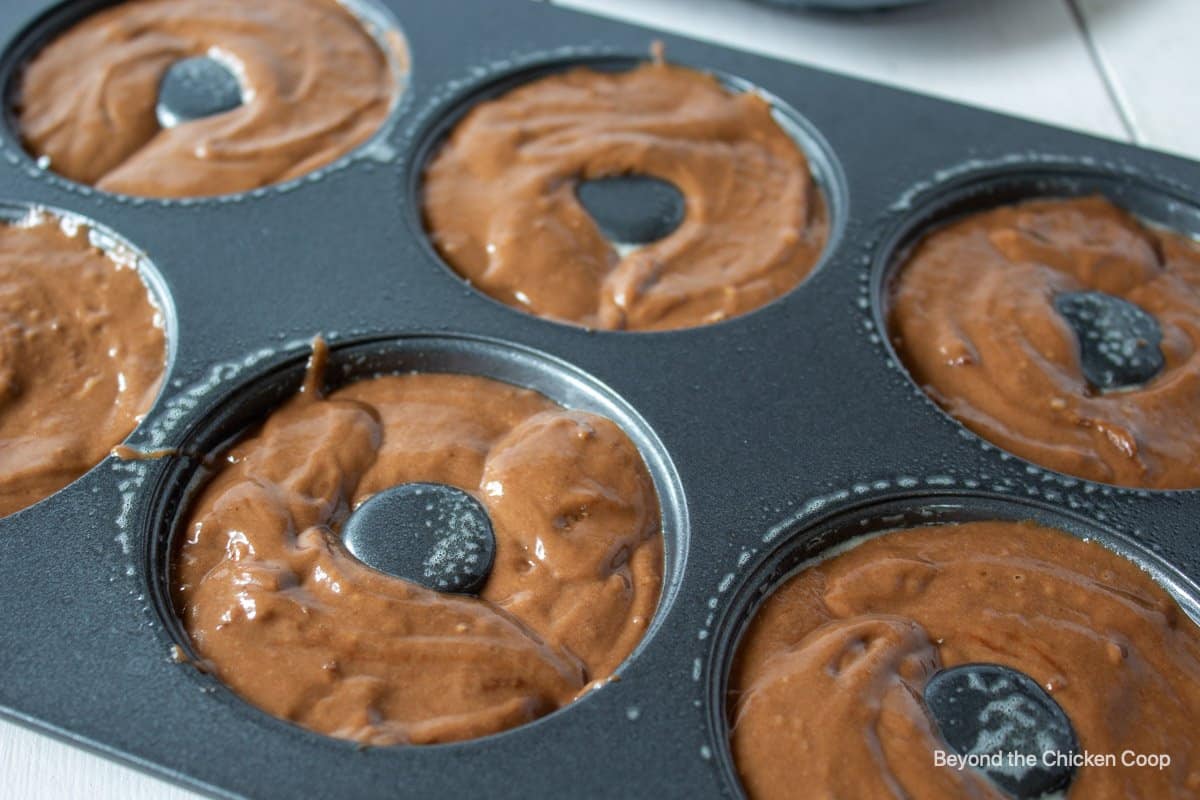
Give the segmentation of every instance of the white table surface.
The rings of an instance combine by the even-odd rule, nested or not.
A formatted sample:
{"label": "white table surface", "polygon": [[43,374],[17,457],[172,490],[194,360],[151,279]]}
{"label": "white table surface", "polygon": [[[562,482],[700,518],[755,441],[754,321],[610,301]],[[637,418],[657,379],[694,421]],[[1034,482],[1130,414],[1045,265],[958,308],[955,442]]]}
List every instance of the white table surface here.
{"label": "white table surface", "polygon": [[[859,15],[799,14],[739,0],[559,0],[560,4],[873,80],[1200,159],[1200,52],[1192,41],[1200,23],[1200,0],[942,0],[907,10]],[[183,800],[196,795],[12,724],[0,721],[0,793],[19,800]]]}

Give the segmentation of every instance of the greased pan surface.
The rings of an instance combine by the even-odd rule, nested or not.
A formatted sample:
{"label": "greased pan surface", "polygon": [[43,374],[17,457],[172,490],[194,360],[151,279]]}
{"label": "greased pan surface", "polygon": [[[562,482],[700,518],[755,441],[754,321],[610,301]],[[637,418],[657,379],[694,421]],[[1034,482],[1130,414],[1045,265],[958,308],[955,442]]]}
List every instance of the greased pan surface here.
{"label": "greased pan surface", "polygon": [[[1109,543],[1151,568],[1193,614],[1200,596],[1199,491],[1140,492],[1056,476],[985,444],[937,409],[908,378],[881,336],[880,297],[890,257],[916,227],[978,205],[1030,196],[1102,191],[1148,218],[1200,233],[1200,164],[522,0],[458,0],[452,5],[385,0],[410,46],[411,75],[390,127],[367,148],[307,179],[235,197],[180,201],[137,200],[90,191],[37,168],[6,125],[0,153],[0,196],[7,204],[46,205],[94,220],[140,248],[158,273],[172,350],[162,394],[128,444],[144,449],[181,447],[181,455],[154,461],[107,460],[62,491],[0,522],[0,708],[8,716],[198,790],[222,796],[467,796],[716,797],[740,794],[724,742],[723,677],[744,617],[782,571],[854,528],[908,520],[1030,516]],[[179,507],[200,475],[198,457],[243,429],[300,384],[308,339],[319,332],[335,347],[330,382],[386,371],[422,368],[480,373],[539,389],[559,402],[602,412],[619,421],[642,451],[661,494],[667,555],[663,598],[654,624],[614,682],[536,723],[486,738],[450,745],[364,749],[278,721],[240,700],[210,676],[171,657],[182,636],[166,599],[166,558]],[[758,311],[708,327],[649,334],[591,332],[522,314],[475,292],[441,263],[421,231],[417,176],[433,142],[470,103],[530,75],[580,62],[644,57],[653,38],[663,39],[669,59],[759,88],[799,114],[806,147],[831,203],[831,235],[824,260],[801,286]],[[6,85],[26,44],[51,11],[101,5],[11,0],[0,11]]]}

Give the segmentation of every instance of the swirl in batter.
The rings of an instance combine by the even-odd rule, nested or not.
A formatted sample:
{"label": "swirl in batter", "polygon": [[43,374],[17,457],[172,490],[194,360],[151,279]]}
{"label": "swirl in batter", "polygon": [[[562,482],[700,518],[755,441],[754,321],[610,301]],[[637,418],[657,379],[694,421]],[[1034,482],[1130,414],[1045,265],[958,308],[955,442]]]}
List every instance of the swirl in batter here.
{"label": "swirl in batter", "polygon": [[[112,192],[155,197],[208,196],[239,192],[300,177],[348,153],[380,129],[398,89],[389,59],[356,18],[334,0],[128,0],[89,16],[57,37],[31,59],[19,82],[15,112],[24,147],[36,158],[47,158],[51,169],[65,177]],[[161,129],[156,114],[159,86],[167,69],[178,60],[208,55],[235,65],[243,86],[244,104],[224,113]]]}
{"label": "swirl in batter", "polygon": [[[626,72],[612,73],[578,68],[532,81],[469,111],[427,167],[424,179],[424,217],[432,242],[449,264],[484,293],[533,314],[593,328],[651,330],[693,327],[744,314],[789,291],[810,274],[829,235],[826,210],[804,154],[773,118],[770,104],[757,94],[728,92],[714,76],[655,61]],[[666,237],[622,255],[601,233],[575,194],[580,181],[627,174],[646,175],[671,183],[683,193],[687,208],[681,225]]]}
{"label": "swirl in batter", "polygon": [[[642,638],[660,594],[663,548],[657,494],[637,449],[612,421],[594,414],[562,409],[538,393],[479,377],[444,374],[410,374],[361,380],[322,398],[315,393],[317,381],[267,418],[261,429],[232,448],[192,507],[175,566],[173,598],[198,653],[235,692],[269,713],[319,732],[375,745],[443,742],[480,737],[525,723],[563,706],[611,675]],[[437,482],[467,490],[485,505],[498,541],[495,564],[479,598],[441,594],[368,568],[344,550],[338,532],[352,510],[378,491],[406,482]]]}
{"label": "swirl in batter", "polygon": [[[1132,487],[1176,489],[1200,485],[1200,244],[1180,235],[1145,225],[1099,196],[1077,199],[1037,200],[971,215],[930,233],[911,251],[892,285],[888,323],[896,350],[914,378],[936,402],[967,427],[1002,448],[1048,468],[1084,478]],[[1094,289],[1127,300],[1154,316],[1162,329],[1165,369],[1149,383],[1128,391],[1099,393],[1084,379],[1076,336],[1054,306],[1055,294]]]}
{"label": "swirl in batter", "polygon": [[809,797],[958,799],[1006,797],[979,773],[935,766],[934,751],[948,749],[933,727],[922,700],[925,683],[937,670],[967,663],[996,663],[1025,672],[1048,690],[1070,718],[1084,752],[1170,754],[1170,768],[1081,766],[1067,796],[1092,800],[1200,797],[1200,630],[1146,572],[1102,547],[1033,523],[979,522],[966,524],[917,528],[873,538],[792,577],[764,602],[741,643],[730,680],[733,755],[747,793],[753,798],[794,798],[797,786]]}
{"label": "swirl in batter", "polygon": [[166,350],[163,322],[135,266],[110,256],[91,243],[87,227],[62,222],[41,211],[18,224],[0,224],[0,516],[11,514],[56,492],[103,460],[134,428],[155,400],[165,366]]}

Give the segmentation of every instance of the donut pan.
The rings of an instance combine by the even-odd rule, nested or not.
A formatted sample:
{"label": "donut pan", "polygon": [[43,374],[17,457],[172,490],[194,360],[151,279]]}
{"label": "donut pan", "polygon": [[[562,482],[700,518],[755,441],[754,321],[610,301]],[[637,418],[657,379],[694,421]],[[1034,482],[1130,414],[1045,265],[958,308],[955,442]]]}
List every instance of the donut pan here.
{"label": "donut pan", "polygon": [[[796,564],[844,538],[913,522],[988,518],[1033,518],[1103,542],[1146,566],[1194,616],[1200,606],[1200,491],[1130,491],[1050,473],[988,445],[939,411],[910,380],[881,335],[880,293],[891,258],[923,226],[962,211],[1026,197],[1101,192],[1148,219],[1200,234],[1200,164],[523,0],[459,0],[446,4],[380,0],[409,43],[413,71],[390,124],[370,145],[326,170],[284,186],[216,199],[153,202],[92,191],[46,173],[21,150],[9,120],[0,128],[0,199],[6,209],[37,204],[88,218],[141,251],[167,319],[172,350],[161,396],[128,445],[178,451],[158,460],[124,461],[111,457],[64,490],[0,522],[0,707],[5,716],[205,793],[253,797],[736,797],[741,794],[726,747],[723,694],[726,668],[744,623],[768,589]],[[499,735],[446,746],[366,748],[312,733],[256,710],[177,654],[185,643],[166,596],[167,555],[181,506],[202,476],[202,460],[299,386],[310,339],[319,332],[334,346],[330,382],[392,370],[433,369],[489,375],[538,389],[562,403],[599,411],[617,420],[640,447],[659,488],[667,553],[663,598],[651,629],[612,682],[548,717]],[[594,332],[524,315],[474,291],[442,264],[422,234],[417,193],[420,168],[433,143],[472,102],[542,72],[584,62],[615,68],[645,57],[653,38],[663,39],[669,59],[765,92],[803,144],[830,202],[833,232],[821,266],[794,291],[753,313],[708,327],[654,334]],[[6,0],[0,8],[0,77],[8,88],[23,57],[48,32],[101,3]]]}

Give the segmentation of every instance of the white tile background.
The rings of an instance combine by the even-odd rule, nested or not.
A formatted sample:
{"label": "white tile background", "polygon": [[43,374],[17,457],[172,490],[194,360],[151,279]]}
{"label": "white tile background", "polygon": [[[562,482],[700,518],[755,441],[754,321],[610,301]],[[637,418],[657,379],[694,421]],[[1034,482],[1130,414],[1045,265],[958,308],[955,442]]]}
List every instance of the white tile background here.
{"label": "white tile background", "polygon": [[[1200,30],[1200,0],[940,0],[906,10],[856,15],[798,14],[742,0],[554,0],[560,4],[972,104],[1200,159],[1200,49],[1194,45],[1195,31]],[[21,800],[185,800],[196,795],[6,722],[0,722],[0,794]]]}

